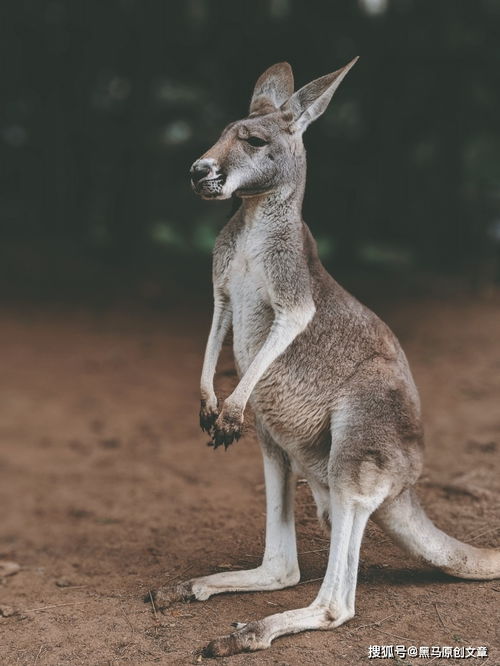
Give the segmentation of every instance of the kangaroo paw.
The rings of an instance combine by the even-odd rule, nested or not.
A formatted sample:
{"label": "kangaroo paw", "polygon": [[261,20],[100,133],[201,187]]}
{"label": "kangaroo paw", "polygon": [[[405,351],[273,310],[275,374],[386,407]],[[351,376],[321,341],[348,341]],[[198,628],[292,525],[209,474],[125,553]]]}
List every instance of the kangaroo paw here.
{"label": "kangaroo paw", "polygon": [[230,444],[240,439],[243,429],[243,416],[230,415],[224,412],[223,410],[214,425],[212,433],[213,448],[217,448],[222,445],[227,449]]}
{"label": "kangaroo paw", "polygon": [[169,607],[176,602],[185,602],[192,601],[195,597],[191,582],[187,581],[187,582],[164,586],[148,593],[144,598],[144,603],[150,603],[152,598],[157,610],[162,610]]}
{"label": "kangaroo paw", "polygon": [[201,404],[199,418],[201,430],[209,434],[210,434],[219,415],[218,410],[213,408],[206,405],[206,401],[202,399]]}
{"label": "kangaroo paw", "polygon": [[243,652],[250,652],[265,649],[270,646],[270,641],[265,639],[264,636],[260,636],[259,626],[257,622],[253,622],[242,626],[242,628],[226,636],[223,636],[211,641],[204,649],[202,653],[203,657],[222,657],[229,656]]}

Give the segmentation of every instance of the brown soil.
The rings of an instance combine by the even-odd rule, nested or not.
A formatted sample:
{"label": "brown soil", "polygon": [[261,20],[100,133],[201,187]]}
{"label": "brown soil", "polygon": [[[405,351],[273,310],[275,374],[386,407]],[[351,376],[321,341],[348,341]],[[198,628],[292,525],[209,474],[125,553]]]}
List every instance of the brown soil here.
{"label": "brown soil", "polygon": [[[317,525],[311,497],[305,485],[299,485],[297,521],[302,583],[293,589],[269,593],[217,596],[206,602],[180,605],[158,616],[141,598],[149,589],[163,583],[231,568],[255,566],[262,552],[264,515],[263,479],[258,447],[251,431],[226,453],[209,449],[198,425],[198,381],[210,308],[195,316],[179,310],[157,314],[123,310],[105,314],[87,309],[22,308],[0,314],[1,383],[0,392],[0,559],[18,562],[22,570],[0,581],[0,653],[1,666],[190,664],[202,660],[197,651],[213,637],[229,632],[231,621],[247,621],[284,609],[304,606],[314,598],[327,558],[327,541]],[[468,296],[442,301],[430,298],[378,308],[403,341],[423,399],[427,439],[427,466],[418,490],[431,516],[447,531],[478,546],[500,545],[500,312],[498,295],[479,302]],[[382,663],[367,657],[369,645],[489,646],[490,659],[471,659],[468,663],[500,664],[498,617],[500,581],[459,582],[413,562],[371,524],[363,543],[355,619],[333,632],[311,632],[277,640],[267,652],[232,657],[230,664],[351,664]],[[226,349],[219,383],[227,394],[234,379],[230,356]],[[432,663],[461,663],[465,660],[437,659]],[[423,659],[406,659],[406,664],[427,664]]]}

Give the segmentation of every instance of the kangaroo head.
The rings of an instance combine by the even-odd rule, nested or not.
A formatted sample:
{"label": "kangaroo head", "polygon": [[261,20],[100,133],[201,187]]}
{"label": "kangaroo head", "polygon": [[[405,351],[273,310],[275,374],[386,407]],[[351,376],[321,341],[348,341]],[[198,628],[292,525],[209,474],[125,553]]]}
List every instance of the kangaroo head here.
{"label": "kangaroo head", "polygon": [[308,125],[324,112],[335,91],[349,70],[357,62],[356,58],[343,68],[313,81],[294,93],[293,71],[288,63],[279,63],[271,67],[262,74],[255,85],[248,117],[230,124],[223,131],[218,141],[199,159],[192,166],[190,171],[192,187],[197,194],[206,199],[226,199],[232,196],[249,197],[263,194],[284,187],[293,188],[305,166],[305,152],[301,137]]}

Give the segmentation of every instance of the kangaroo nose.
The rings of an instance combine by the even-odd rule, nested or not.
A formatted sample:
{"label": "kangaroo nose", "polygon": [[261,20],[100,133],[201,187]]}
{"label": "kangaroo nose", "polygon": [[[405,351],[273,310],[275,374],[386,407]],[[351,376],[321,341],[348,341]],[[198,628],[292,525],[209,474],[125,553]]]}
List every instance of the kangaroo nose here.
{"label": "kangaroo nose", "polygon": [[212,164],[207,160],[199,160],[193,164],[190,170],[190,175],[193,182],[196,183],[209,174],[212,168]]}

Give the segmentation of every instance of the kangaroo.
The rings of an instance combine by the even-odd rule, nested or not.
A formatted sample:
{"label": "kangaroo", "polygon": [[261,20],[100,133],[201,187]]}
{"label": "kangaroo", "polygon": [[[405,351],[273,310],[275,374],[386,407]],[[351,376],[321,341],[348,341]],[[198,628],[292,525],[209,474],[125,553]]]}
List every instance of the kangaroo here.
{"label": "kangaroo", "polygon": [[[262,73],[255,86],[248,116],[227,126],[218,141],[190,169],[193,190],[204,199],[241,198],[241,206],[218,235],[213,256],[214,313],[202,369],[200,425],[210,436],[214,447],[228,446],[241,436],[246,403],[252,407],[263,458],[266,493],[266,541],[262,564],[252,570],[217,573],[158,589],[154,596],[159,609],[178,601],[203,600],[224,592],[276,590],[297,584],[300,579],[293,514],[294,487],[297,474],[308,480],[321,522],[330,527],[332,537],[326,574],[316,597],[308,607],[278,613],[247,624],[236,623],[234,632],[211,641],[204,651],[205,656],[225,656],[268,648],[275,638],[304,631],[334,629],[353,617],[360,546],[367,521],[371,518],[412,555],[455,577],[481,580],[500,577],[500,550],[476,548],[456,540],[438,529],[427,516],[412,489],[422,470],[423,438],[418,394],[405,356],[394,334],[378,317],[344,290],[321,265],[314,240],[301,215],[306,176],[306,158],[302,133],[322,113],[357,58],[339,70],[315,80],[295,92],[290,64],[278,63]],[[225,337],[231,325],[239,384],[220,408],[213,386],[217,360]]]}

